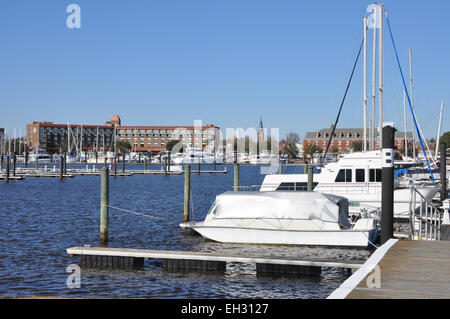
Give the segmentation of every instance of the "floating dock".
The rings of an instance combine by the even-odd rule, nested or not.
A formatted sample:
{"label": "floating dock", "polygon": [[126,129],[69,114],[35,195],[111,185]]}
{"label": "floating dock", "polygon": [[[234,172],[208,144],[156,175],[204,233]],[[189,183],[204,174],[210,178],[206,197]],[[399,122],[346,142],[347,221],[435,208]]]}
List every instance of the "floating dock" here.
{"label": "floating dock", "polygon": [[322,267],[326,267],[348,269],[357,269],[362,267],[363,263],[354,261],[340,261],[332,260],[304,259],[300,260],[295,258],[264,256],[253,257],[233,255],[226,255],[207,252],[179,251],[153,250],[116,248],[94,247],[73,247],[66,250],[70,256],[81,256],[81,264],[90,267],[104,267],[119,268],[142,267],[145,260],[152,259],[163,260],[163,268],[171,270],[225,271],[226,267],[226,263],[255,263],[256,267],[257,273],[276,274],[307,275],[320,275]]}
{"label": "floating dock", "polygon": [[391,239],[378,249],[357,272],[350,277],[335,291],[327,298],[332,299],[406,299],[443,298],[447,299],[450,294],[450,241],[412,241]]}

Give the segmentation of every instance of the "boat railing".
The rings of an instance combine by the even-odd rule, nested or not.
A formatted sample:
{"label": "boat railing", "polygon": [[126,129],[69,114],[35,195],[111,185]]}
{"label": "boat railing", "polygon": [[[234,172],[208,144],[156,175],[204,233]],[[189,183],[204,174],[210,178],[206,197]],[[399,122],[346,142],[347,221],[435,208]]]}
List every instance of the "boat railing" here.
{"label": "boat railing", "polygon": [[[410,218],[411,234],[414,240],[434,240],[439,241],[441,238],[441,227],[443,215],[442,210],[432,202],[425,197],[416,187],[412,186],[410,188],[411,192],[410,209]],[[418,203],[419,207],[416,208]]]}

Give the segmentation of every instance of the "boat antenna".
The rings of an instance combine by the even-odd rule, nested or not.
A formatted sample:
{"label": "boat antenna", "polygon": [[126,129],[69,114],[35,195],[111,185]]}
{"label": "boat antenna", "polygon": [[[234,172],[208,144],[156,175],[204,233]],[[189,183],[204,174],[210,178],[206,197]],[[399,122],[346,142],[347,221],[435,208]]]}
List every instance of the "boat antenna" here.
{"label": "boat antenna", "polygon": [[354,64],[345,92],[345,93],[341,102],[340,108],[331,132],[329,140],[323,157],[321,157],[321,164],[322,164],[329,150],[330,145],[334,135],[335,130],[339,120],[344,103],[346,99],[347,94],[350,87],[355,70],[363,47],[364,41],[364,39],[363,39],[360,46],[359,51]]}

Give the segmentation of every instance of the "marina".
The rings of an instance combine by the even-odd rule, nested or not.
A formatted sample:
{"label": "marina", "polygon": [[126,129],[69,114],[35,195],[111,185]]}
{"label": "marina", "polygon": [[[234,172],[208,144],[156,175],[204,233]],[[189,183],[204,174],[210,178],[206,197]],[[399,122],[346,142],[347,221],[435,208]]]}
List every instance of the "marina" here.
{"label": "marina", "polygon": [[[32,25],[18,13],[24,9],[12,2],[5,7],[6,41],[18,54],[0,57],[8,76],[0,102],[7,106],[0,127],[0,299],[31,298],[102,298],[195,299],[448,299],[450,294],[450,136],[444,77],[449,46],[434,47],[430,44],[443,37],[444,27],[420,26],[433,34],[426,43],[411,30],[418,27],[408,19],[412,14],[397,4],[374,3],[362,8],[349,3],[328,4],[330,14],[313,3],[231,3],[190,5],[143,2],[127,11],[119,4],[111,5],[111,13],[123,14],[113,40],[109,28],[96,28],[105,22],[90,2],[85,4],[91,18],[81,25],[80,5],[68,5],[65,33]],[[448,23],[436,14],[446,10],[428,10],[428,22]],[[70,77],[58,74],[63,61],[71,61]],[[56,21],[51,3],[42,21]],[[410,5],[424,17],[430,4],[421,7]],[[190,314],[191,302],[180,311]],[[413,47],[420,52],[413,64]],[[20,19],[24,25],[13,27]]]}

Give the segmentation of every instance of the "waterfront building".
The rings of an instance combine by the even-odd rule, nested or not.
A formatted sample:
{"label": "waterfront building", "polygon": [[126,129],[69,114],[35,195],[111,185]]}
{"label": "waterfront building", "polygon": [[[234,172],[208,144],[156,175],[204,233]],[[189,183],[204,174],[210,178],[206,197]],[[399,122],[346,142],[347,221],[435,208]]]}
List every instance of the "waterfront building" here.
{"label": "waterfront building", "polygon": [[88,151],[94,150],[101,151],[114,151],[115,144],[119,141],[129,142],[133,151],[142,152],[159,152],[165,150],[168,142],[172,140],[177,140],[181,141],[188,146],[205,149],[208,146],[213,146],[216,136],[219,136],[219,128],[211,124],[196,127],[192,126],[123,126],[119,115],[114,115],[111,119],[103,125],[55,124],[51,122],[35,122],[27,125],[27,131],[26,135],[28,148],[34,150],[44,149],[52,153],[67,150],[70,143],[70,149]]}
{"label": "waterfront building", "polygon": [[[343,128],[341,129],[335,129],[329,150],[332,153],[337,151],[339,153],[345,153],[351,150],[355,142],[363,143],[363,134],[364,130],[361,128]],[[303,142],[304,150],[309,145],[316,145],[317,149],[320,150],[325,151],[329,141],[333,126],[329,128],[313,132],[307,132]],[[395,134],[395,147],[399,150],[405,147],[405,132],[396,131]],[[407,132],[406,138],[408,143],[408,147],[412,146],[413,140],[412,132]],[[380,149],[378,134],[378,132],[375,132],[375,149]]]}

